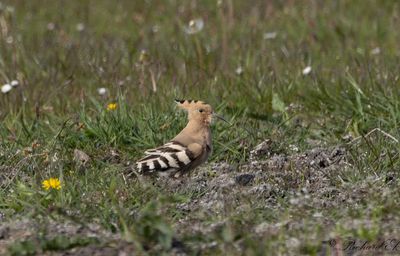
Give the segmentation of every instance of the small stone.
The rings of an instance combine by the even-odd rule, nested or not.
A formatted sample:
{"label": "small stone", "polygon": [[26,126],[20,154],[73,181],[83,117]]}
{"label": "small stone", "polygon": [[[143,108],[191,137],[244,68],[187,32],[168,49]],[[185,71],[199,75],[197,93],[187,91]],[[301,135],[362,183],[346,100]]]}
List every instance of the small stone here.
{"label": "small stone", "polygon": [[256,146],[251,152],[250,150],[250,159],[252,160],[256,158],[264,155],[269,156],[270,154],[271,146],[272,142],[270,139],[266,139],[268,140],[265,140],[261,143]]}
{"label": "small stone", "polygon": [[388,173],[385,178],[385,183],[390,183],[394,181],[395,179],[395,177],[393,173]]}
{"label": "small stone", "polygon": [[290,248],[296,248],[300,246],[301,244],[299,240],[296,238],[292,237],[287,240],[286,241],[286,246]]}
{"label": "small stone", "polygon": [[10,235],[10,228],[6,226],[5,227],[1,227],[0,230],[0,239],[5,239],[9,237]]}
{"label": "small stone", "polygon": [[271,225],[270,224],[266,222],[263,222],[259,224],[255,227],[255,233],[259,234],[266,233],[271,227]]}
{"label": "small stone", "polygon": [[255,176],[256,175],[250,174],[241,174],[243,175],[236,176],[235,180],[237,184],[244,186],[248,185],[254,180]]}
{"label": "small stone", "polygon": [[84,152],[80,150],[76,149],[74,149],[74,160],[78,166],[84,166],[90,161],[90,157]]}

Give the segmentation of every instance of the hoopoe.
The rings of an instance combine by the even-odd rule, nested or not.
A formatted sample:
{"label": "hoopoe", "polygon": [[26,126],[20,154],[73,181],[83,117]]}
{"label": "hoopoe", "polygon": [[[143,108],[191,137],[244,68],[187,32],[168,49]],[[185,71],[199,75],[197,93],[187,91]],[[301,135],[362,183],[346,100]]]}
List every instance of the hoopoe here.
{"label": "hoopoe", "polygon": [[211,106],[203,101],[191,100],[175,100],[179,107],[188,111],[188,122],[185,128],[169,142],[159,147],[145,151],[146,156],[137,161],[137,167],[140,173],[145,174],[152,174],[156,173],[162,176],[168,176],[177,178],[195,168],[205,162],[208,158],[212,151],[212,142],[210,126],[213,117],[217,117],[225,121],[223,118],[215,114]]}

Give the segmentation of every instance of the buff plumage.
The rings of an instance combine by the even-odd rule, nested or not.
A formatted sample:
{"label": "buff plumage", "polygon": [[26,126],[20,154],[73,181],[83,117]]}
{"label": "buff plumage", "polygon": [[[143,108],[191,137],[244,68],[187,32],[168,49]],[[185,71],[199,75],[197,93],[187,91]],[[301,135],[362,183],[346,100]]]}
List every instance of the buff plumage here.
{"label": "buff plumage", "polygon": [[205,162],[208,158],[212,151],[212,145],[210,125],[214,113],[212,107],[208,104],[204,102],[195,100],[175,100],[178,106],[188,112],[188,123],[182,131],[169,142],[159,147],[145,151],[145,157],[137,161],[137,167],[140,173],[145,174],[157,174],[163,176],[178,177],[192,170]]}

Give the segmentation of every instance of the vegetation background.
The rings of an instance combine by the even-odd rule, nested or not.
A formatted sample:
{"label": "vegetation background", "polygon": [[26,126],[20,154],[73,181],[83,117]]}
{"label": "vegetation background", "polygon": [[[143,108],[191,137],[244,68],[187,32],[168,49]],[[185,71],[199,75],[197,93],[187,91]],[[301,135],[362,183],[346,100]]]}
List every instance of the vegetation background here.
{"label": "vegetation background", "polygon": [[[89,0],[81,1],[50,0],[32,1],[14,0],[0,2],[0,83],[17,85],[0,94],[0,253],[13,255],[48,254],[114,255],[118,253],[212,255],[319,254],[346,249],[346,243],[352,239],[374,243],[400,238],[397,226],[399,222],[399,137],[400,3],[394,0],[278,1],[240,1],[228,0],[184,1],[164,0],[126,1]],[[135,176],[131,167],[145,149],[159,145],[171,138],[185,125],[186,116],[174,108],[173,98],[206,100],[233,125],[217,122],[213,125],[214,153],[208,163],[177,185]],[[43,189],[42,181],[58,177],[62,189]],[[109,103],[117,103],[116,109],[106,109]],[[255,146],[267,140],[250,155]]]}

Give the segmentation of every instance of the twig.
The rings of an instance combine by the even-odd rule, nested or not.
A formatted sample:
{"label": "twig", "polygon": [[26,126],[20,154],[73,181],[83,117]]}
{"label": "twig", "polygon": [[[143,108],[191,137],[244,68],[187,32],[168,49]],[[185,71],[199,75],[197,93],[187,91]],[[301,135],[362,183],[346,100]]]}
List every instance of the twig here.
{"label": "twig", "polygon": [[151,79],[153,92],[156,92],[157,90],[157,86],[154,74],[151,68],[149,70]]}
{"label": "twig", "polygon": [[124,173],[122,173],[122,175],[125,185],[127,185],[127,183]]}
{"label": "twig", "polygon": [[384,131],[379,128],[374,128],[365,135],[359,136],[355,138],[351,141],[346,144],[352,144],[357,141],[361,139],[361,138],[365,138],[369,136],[375,132],[379,132],[383,134],[385,136],[389,138],[394,141],[394,142],[399,143],[399,140],[397,139],[392,135]]}

